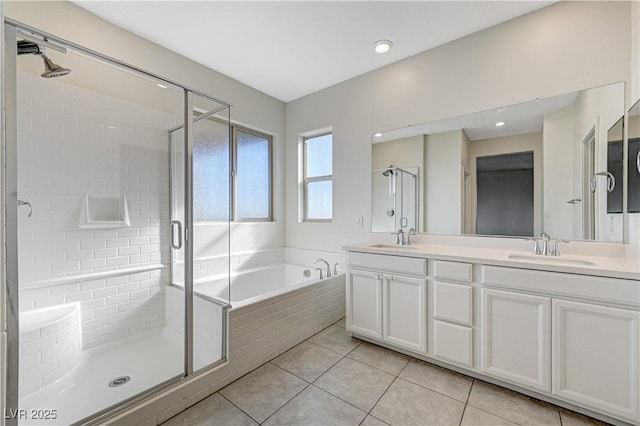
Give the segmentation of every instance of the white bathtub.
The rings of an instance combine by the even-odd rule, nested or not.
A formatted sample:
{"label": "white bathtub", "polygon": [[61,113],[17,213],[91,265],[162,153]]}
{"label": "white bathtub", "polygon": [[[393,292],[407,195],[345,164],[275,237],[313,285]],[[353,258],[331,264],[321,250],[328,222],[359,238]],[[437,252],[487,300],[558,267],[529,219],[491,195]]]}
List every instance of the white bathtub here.
{"label": "white bathtub", "polygon": [[[232,274],[230,278],[230,304],[235,308],[253,303],[319,282],[319,272],[313,268],[281,263],[239,272]],[[196,282],[194,286],[194,293],[224,301],[229,301],[228,287],[228,278],[224,276],[204,281]],[[309,270],[311,274],[308,278],[304,274],[304,270]]]}

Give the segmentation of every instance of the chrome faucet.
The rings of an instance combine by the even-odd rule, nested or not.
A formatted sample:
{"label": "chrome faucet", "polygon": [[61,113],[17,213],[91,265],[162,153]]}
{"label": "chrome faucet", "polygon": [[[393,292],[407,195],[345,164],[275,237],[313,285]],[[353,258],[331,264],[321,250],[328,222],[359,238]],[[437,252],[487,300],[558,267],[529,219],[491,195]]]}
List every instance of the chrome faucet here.
{"label": "chrome faucet", "polygon": [[569,243],[569,241],[568,240],[560,239],[553,239],[549,241],[550,246],[548,252],[549,250],[549,255],[554,256],[559,256],[561,255],[560,250],[559,243]]}
{"label": "chrome faucet", "polygon": [[549,253],[549,243],[551,239],[550,235],[544,232],[542,233],[541,234],[541,239],[542,245],[541,250],[540,250],[542,255],[548,255]]}
{"label": "chrome faucet", "polygon": [[558,239],[554,239],[547,233],[543,232],[540,237],[525,238],[525,240],[534,242],[533,250],[533,254],[538,255],[560,256],[560,249],[558,244],[561,242],[565,243],[569,243],[569,240]]}
{"label": "chrome faucet", "polygon": [[406,236],[406,245],[411,245],[411,236],[415,236],[416,234],[416,230],[415,228],[411,228],[408,232]]}
{"label": "chrome faucet", "polygon": [[395,244],[398,245],[406,245],[405,235],[403,229],[401,228],[396,232],[390,234],[396,236],[396,239]]}
{"label": "chrome faucet", "polygon": [[323,262],[326,266],[326,277],[328,278],[332,276],[331,272],[330,265],[326,260],[321,258],[318,258],[313,261],[313,263],[314,265],[319,262]]}

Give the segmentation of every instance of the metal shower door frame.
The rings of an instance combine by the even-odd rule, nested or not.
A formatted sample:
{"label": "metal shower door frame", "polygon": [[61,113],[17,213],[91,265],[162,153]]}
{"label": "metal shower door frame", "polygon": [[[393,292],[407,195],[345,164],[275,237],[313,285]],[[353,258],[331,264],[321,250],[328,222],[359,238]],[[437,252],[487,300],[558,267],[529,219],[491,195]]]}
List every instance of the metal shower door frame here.
{"label": "metal shower door frame", "polygon": [[[185,245],[185,354],[183,374],[170,379],[81,420],[82,424],[97,424],[115,415],[116,410],[120,411],[152,398],[179,382],[205,373],[227,360],[227,326],[225,317],[222,324],[223,357],[220,361],[194,373],[193,368],[193,244],[191,236],[193,227],[192,157],[193,153],[193,94],[197,95],[230,109],[232,104],[182,84],[62,39],[6,17],[4,21],[4,46],[3,50],[4,68],[2,85],[4,106],[2,113],[2,195],[2,234],[5,253],[4,263],[6,284],[3,290],[5,294],[7,332],[6,389],[6,412],[17,413],[19,408],[19,312],[17,199],[17,46],[18,30],[70,48],[99,61],[181,88],[184,94],[185,153],[185,223],[183,228]],[[4,419],[7,426],[17,426],[18,417]],[[227,314],[228,308],[224,308],[222,313]]]}

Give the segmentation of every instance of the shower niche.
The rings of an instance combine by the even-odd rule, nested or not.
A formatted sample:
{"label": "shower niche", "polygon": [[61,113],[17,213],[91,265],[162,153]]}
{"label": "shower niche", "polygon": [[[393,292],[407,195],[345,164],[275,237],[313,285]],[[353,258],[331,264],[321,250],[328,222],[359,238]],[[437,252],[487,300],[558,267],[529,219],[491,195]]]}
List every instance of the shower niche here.
{"label": "shower niche", "polygon": [[87,193],[83,199],[78,227],[80,229],[104,229],[130,227],[131,224],[127,199],[124,194],[107,194]]}
{"label": "shower niche", "polygon": [[372,232],[395,232],[401,229],[406,232],[412,229],[418,230],[418,183],[419,167],[400,167],[391,165],[387,168],[372,170]]}

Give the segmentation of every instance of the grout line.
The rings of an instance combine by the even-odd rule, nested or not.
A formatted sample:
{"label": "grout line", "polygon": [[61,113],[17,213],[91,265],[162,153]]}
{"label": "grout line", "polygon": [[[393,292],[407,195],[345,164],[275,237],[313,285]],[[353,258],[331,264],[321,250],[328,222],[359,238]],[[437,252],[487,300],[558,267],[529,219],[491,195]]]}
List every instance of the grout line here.
{"label": "grout line", "polygon": [[334,367],[340,362],[347,357],[345,356],[341,356],[341,358],[337,361],[328,369],[319,376],[312,382],[310,383],[314,384],[321,378],[324,376]]}
{"label": "grout line", "polygon": [[313,342],[308,342],[327,350],[328,350],[341,356],[341,357],[345,357],[349,354],[359,346],[360,346],[361,342],[358,343],[358,345],[349,351],[346,355],[344,354],[342,354],[334,350],[327,347],[321,345],[321,344]]}
{"label": "grout line", "polygon": [[397,375],[387,387],[385,390],[376,401],[371,408],[367,413],[369,416],[373,410],[380,401],[384,396],[389,389],[398,378]]}
{"label": "grout line", "polygon": [[473,377],[472,381],[465,403],[459,425],[460,426],[462,425],[462,423],[467,407],[470,397],[473,388],[474,382],[475,384],[475,380]]}
{"label": "grout line", "polygon": [[244,414],[247,416],[256,423],[259,424],[261,423],[259,422],[249,414],[247,413],[241,408],[232,401],[226,397],[218,391],[217,393],[221,396],[227,401],[234,406]]}
{"label": "grout line", "polygon": [[[473,405],[469,405],[469,402],[470,396],[471,390],[467,399],[467,403],[465,405],[465,412],[468,405],[469,406],[473,408],[494,416],[513,424],[520,426],[522,426],[521,424],[516,422],[513,420],[509,419],[488,411],[483,408],[478,407]],[[472,389],[476,381],[481,381],[483,380],[473,378],[475,379],[473,379]],[[463,415],[464,417],[464,412]]]}
{"label": "grout line", "polygon": [[[311,384],[311,386],[315,387],[315,388],[328,394],[351,406],[364,413],[369,414],[361,408],[360,408],[356,406],[352,403],[344,399],[337,395],[336,395],[329,391],[314,384]],[[366,417],[366,415],[365,414],[365,419]]]}
{"label": "grout line", "polygon": [[[412,384],[420,387],[431,392],[433,392],[450,399],[459,403],[463,402],[459,400],[441,392],[427,387],[421,384],[417,383],[414,382],[406,378],[397,376],[399,377],[398,378]],[[476,379],[470,378],[474,381]],[[476,408],[478,407],[473,407]]]}
{"label": "grout line", "polygon": [[560,426],[563,426],[563,422],[561,410],[559,406],[558,407],[558,413],[560,421]]}
{"label": "grout line", "polygon": [[[344,357],[347,355],[344,355],[331,349],[314,342],[309,341],[309,339],[308,339],[303,342],[307,342],[314,345],[326,350],[330,350],[329,351],[339,355],[342,357]],[[352,351],[348,352],[351,353],[351,352]]]}
{"label": "grout line", "polygon": [[369,364],[363,361],[349,357],[348,355],[347,355],[343,357],[346,358],[350,360],[351,361],[357,362],[378,371],[388,375],[394,376],[394,378],[399,376],[396,374],[390,373],[375,366]]}
{"label": "grout line", "polygon": [[293,396],[277,409],[270,415],[261,422],[256,422],[259,424],[264,424],[268,419],[272,417],[294,399],[310,386],[312,385],[305,381],[306,384],[305,387],[298,392]]}
{"label": "grout line", "polygon": [[361,426],[362,426],[364,422],[369,416],[373,418],[386,425],[388,425],[390,424],[382,420],[377,417],[370,414],[367,414],[360,424],[358,425]]}

